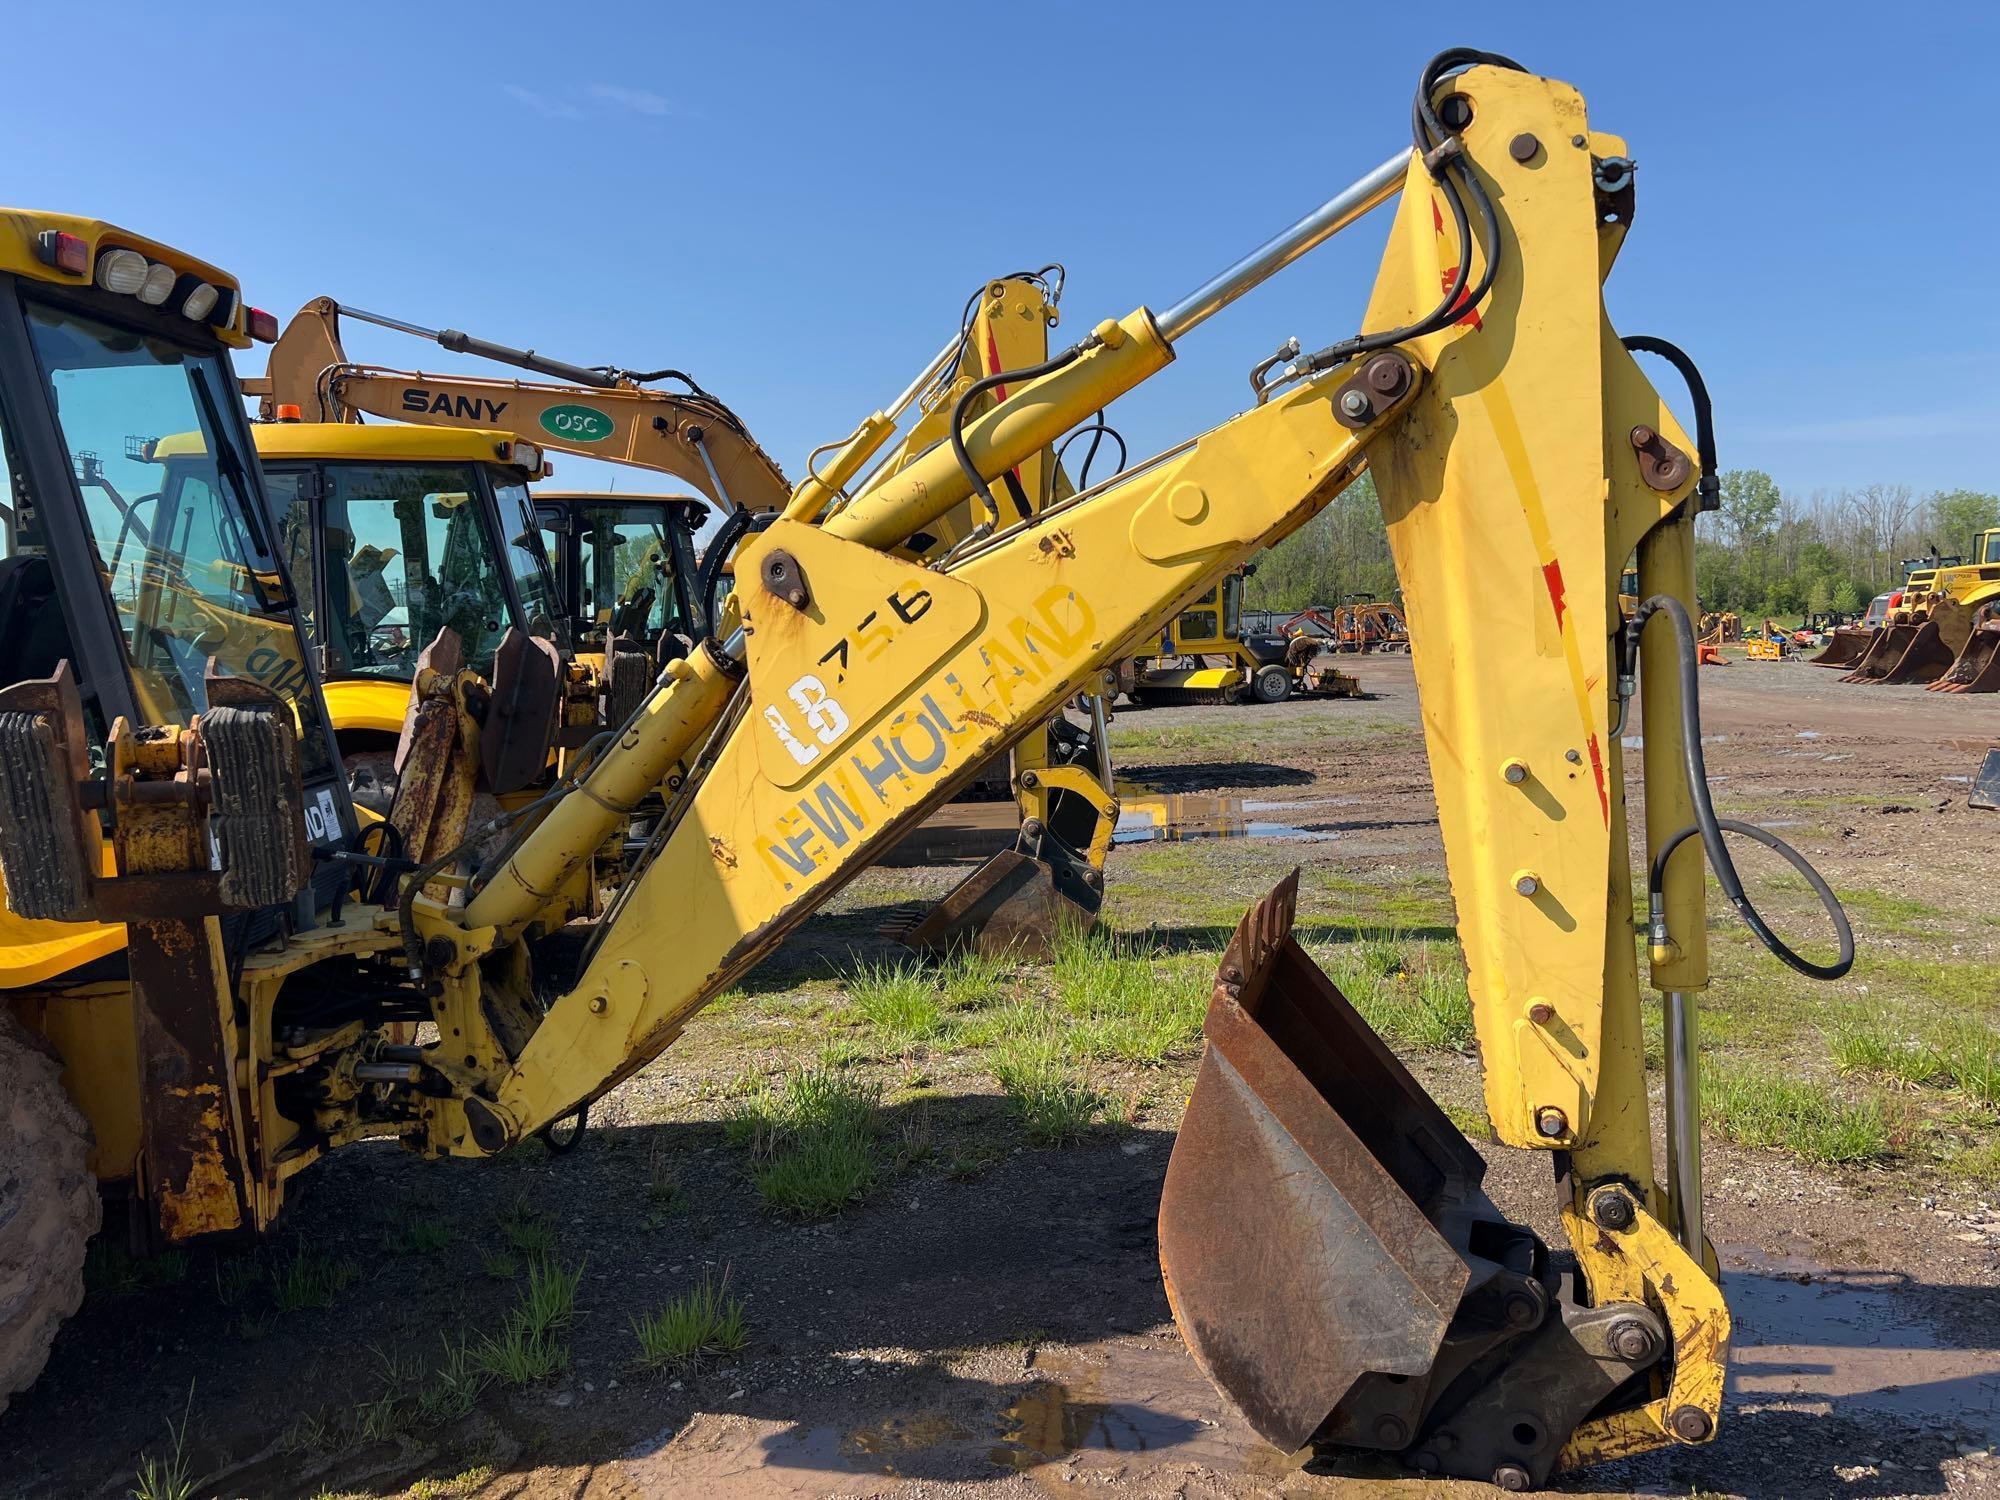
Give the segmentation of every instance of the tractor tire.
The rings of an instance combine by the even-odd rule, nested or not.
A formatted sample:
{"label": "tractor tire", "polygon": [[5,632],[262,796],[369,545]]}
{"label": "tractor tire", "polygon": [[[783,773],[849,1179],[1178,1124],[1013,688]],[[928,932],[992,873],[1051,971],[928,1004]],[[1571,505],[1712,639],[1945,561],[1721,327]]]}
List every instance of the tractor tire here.
{"label": "tractor tire", "polygon": [[30,1387],[41,1373],[58,1330],[83,1302],[86,1245],[101,1223],[102,1206],[87,1158],[92,1141],[91,1130],[58,1081],[61,1063],[36,1039],[0,1012],[0,1413],[13,1395]]}
{"label": "tractor tire", "polygon": [[1275,704],[1283,701],[1290,695],[1292,684],[1290,673],[1281,665],[1272,664],[1259,669],[1250,684],[1249,694],[1255,701],[1265,704]]}

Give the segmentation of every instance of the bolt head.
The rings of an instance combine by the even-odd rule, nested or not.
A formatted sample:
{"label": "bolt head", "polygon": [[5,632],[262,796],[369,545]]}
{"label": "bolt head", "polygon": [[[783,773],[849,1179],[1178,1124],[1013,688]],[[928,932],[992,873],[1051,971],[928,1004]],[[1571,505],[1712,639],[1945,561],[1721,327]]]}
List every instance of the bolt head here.
{"label": "bolt head", "polygon": [[1545,1139],[1560,1139],[1568,1133],[1568,1123],[1566,1115],[1560,1108],[1549,1106],[1538,1110],[1535,1118],[1537,1133]]}
{"label": "bolt head", "polygon": [[1503,1315],[1510,1326],[1525,1329],[1533,1326],[1541,1320],[1542,1308],[1535,1298],[1524,1292],[1516,1292],[1507,1296],[1503,1303]]}
{"label": "bolt head", "polygon": [[1509,760],[1503,769],[1503,776],[1506,782],[1513,785],[1519,785],[1525,782],[1528,773],[1525,763],[1518,760]]}
{"label": "bolt head", "polygon": [[1590,1209],[1593,1222],[1601,1228],[1616,1231],[1629,1230],[1635,1219],[1635,1208],[1628,1196],[1616,1189],[1606,1188],[1597,1191],[1591,1198]]}
{"label": "bolt head", "polygon": [[1404,388],[1408,380],[1408,370],[1400,358],[1393,355],[1379,356],[1369,364],[1365,372],[1365,377],[1370,387],[1379,394],[1392,397]]}
{"label": "bolt head", "polygon": [[1491,1482],[1497,1487],[1505,1491],[1518,1493],[1525,1492],[1531,1488],[1532,1480],[1527,1470],[1519,1464],[1503,1463],[1494,1470]]}
{"label": "bolt head", "polygon": [[594,995],[589,1002],[589,1009],[594,1014],[604,1014],[608,1009],[608,998],[602,995]]}
{"label": "bolt head", "polygon": [[1530,1007],[1529,1018],[1534,1025],[1541,1026],[1548,1026],[1555,1018],[1556,1014],[1552,1005],[1545,1002],[1538,1002]]}
{"label": "bolt head", "polygon": [[1524,873],[1516,877],[1514,887],[1519,895],[1527,897],[1537,894],[1540,888],[1538,877],[1529,873]]}
{"label": "bolt head", "polygon": [[1573,748],[1565,751],[1565,760],[1571,764],[1580,764],[1582,757],[1579,751]]}
{"label": "bolt head", "polygon": [[1342,413],[1352,419],[1359,420],[1368,416],[1373,408],[1365,392],[1357,389],[1349,389],[1340,397],[1340,406]]}
{"label": "bolt head", "polygon": [[1613,1325],[1609,1338],[1610,1345],[1619,1358],[1636,1363],[1646,1359],[1653,1353],[1655,1341],[1651,1331],[1635,1319],[1621,1321]]}
{"label": "bolt head", "polygon": [[1677,1409],[1670,1418],[1670,1425],[1675,1436],[1684,1442],[1695,1443],[1705,1441],[1713,1432],[1713,1423],[1707,1412],[1688,1404]]}
{"label": "bolt head", "polygon": [[1409,1435],[1407,1425],[1399,1418],[1393,1415],[1386,1414],[1377,1419],[1374,1430],[1377,1440],[1387,1447],[1399,1448],[1407,1442]]}
{"label": "bolt head", "polygon": [[1510,141],[1509,152],[1512,159],[1518,163],[1525,164],[1533,159],[1539,149],[1539,140],[1531,133],[1524,132],[1517,135]]}
{"label": "bolt head", "polygon": [[1630,441],[1634,447],[1642,449],[1650,446],[1655,440],[1657,435],[1654,429],[1646,425],[1641,424],[1633,427],[1630,433]]}
{"label": "bolt head", "polygon": [[1581,149],[1587,146],[1587,138],[1581,134],[1574,134],[1570,139],[1570,143],[1573,147]]}

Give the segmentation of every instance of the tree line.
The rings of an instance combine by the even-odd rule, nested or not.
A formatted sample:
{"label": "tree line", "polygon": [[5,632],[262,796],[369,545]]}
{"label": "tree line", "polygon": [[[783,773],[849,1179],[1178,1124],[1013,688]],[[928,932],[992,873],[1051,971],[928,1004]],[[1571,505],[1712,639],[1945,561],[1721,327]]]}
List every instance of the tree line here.
{"label": "tree line", "polygon": [[[1921,493],[1906,485],[1885,483],[1792,495],[1762,470],[1737,469],[1721,474],[1721,509],[1698,518],[1696,548],[1697,588],[1702,607],[1758,617],[1861,611],[1874,596],[1901,583],[1904,561],[1937,553],[1970,557],[1977,533],[2000,525],[2000,495],[1962,489]],[[1396,577],[1372,480],[1366,475],[1312,520],[1262,556],[1246,586],[1246,600],[1252,607],[1290,611],[1312,604],[1335,605],[1355,597],[1392,598]]]}

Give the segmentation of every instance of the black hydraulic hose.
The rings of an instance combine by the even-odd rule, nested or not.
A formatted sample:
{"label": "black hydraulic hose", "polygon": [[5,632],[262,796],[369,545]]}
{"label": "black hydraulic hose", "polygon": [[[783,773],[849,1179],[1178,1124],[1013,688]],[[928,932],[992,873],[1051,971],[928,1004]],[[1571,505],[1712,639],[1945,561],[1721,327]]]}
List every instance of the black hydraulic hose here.
{"label": "black hydraulic hose", "polygon": [[[1767,830],[1740,821],[1718,819],[1714,811],[1701,743],[1696,632],[1684,604],[1670,595],[1652,595],[1641,604],[1627,628],[1635,647],[1646,623],[1657,613],[1669,619],[1675,636],[1685,773],[1696,822],[1664,841],[1648,871],[1648,889],[1653,943],[1665,943],[1664,879],[1669,857],[1689,838],[1698,834],[1722,891],[1762,944],[1790,968],[1813,979],[1832,980],[1845,976],[1854,964],[1855,948],[1850,921],[1831,887],[1801,853]],[[1839,956],[1833,964],[1816,963],[1795,952],[1768,926],[1747,896],[1722,834],[1735,832],[1775,851],[1803,876],[1831,919],[1838,940]]]}
{"label": "black hydraulic hose", "polygon": [[[1367,352],[1396,345],[1449,326],[1483,303],[1497,273],[1500,249],[1497,214],[1482,182],[1466,162],[1455,131],[1440,119],[1430,97],[1445,76],[1479,64],[1524,71],[1521,64],[1505,56],[1476,49],[1457,48],[1438,53],[1424,68],[1412,109],[1413,146],[1438,185],[1450,210],[1461,253],[1451,281],[1433,312],[1411,324],[1373,334],[1359,334],[1319,350],[1298,363],[1299,373],[1312,374]],[[1486,261],[1476,285],[1467,287],[1474,244],[1466,204],[1468,197],[1477,213],[1487,250]]]}
{"label": "black hydraulic hose", "polygon": [[1698,512],[1713,512],[1720,508],[1719,482],[1712,402],[1704,380],[1692,358],[1678,346],[1662,338],[1641,335],[1622,338],[1626,350],[1657,355],[1672,364],[1686,382],[1694,408],[1700,478],[1697,485]]}
{"label": "black hydraulic hose", "polygon": [[765,530],[779,516],[777,511],[754,512],[739,508],[726,517],[706,549],[694,580],[695,599],[702,612],[703,638],[712,639],[716,636],[716,601],[714,596],[724,562],[728,561],[746,532]]}
{"label": "black hydraulic hose", "polygon": [[949,439],[955,459],[991,518],[997,523],[1000,511],[992,492],[972,461],[965,445],[963,431],[969,405],[987,391],[1001,385],[1026,383],[1053,373],[1071,364],[1084,353],[1103,342],[1094,334],[1040,364],[1007,371],[996,372],[972,383],[954,405],[949,422]]}
{"label": "black hydraulic hose", "polygon": [[1106,422],[1104,412],[1100,410],[1092,422],[1076,429],[1064,438],[1057,448],[1054,457],[1055,464],[1059,466],[1070,444],[1087,434],[1091,435],[1091,442],[1085,452],[1075,484],[1076,491],[1081,492],[1089,488],[1089,475],[1096,455],[1103,440],[1107,436],[1117,443],[1119,455],[1115,472],[1122,472],[1128,460],[1127,445],[1121,434]]}

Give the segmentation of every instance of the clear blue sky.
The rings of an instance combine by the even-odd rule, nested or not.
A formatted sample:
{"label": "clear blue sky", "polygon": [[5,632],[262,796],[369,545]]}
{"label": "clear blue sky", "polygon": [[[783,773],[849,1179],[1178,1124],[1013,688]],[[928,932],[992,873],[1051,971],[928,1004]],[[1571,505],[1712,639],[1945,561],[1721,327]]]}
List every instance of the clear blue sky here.
{"label": "clear blue sky", "polygon": [[[1702,361],[1716,395],[1724,465],[1768,468],[1789,491],[1880,481],[2000,490],[1999,172],[1994,153],[1996,11],[1990,6],[1608,6],[1537,17],[1528,6],[1203,5],[983,6],[506,4],[15,7],[6,25],[10,53],[49,64],[11,69],[0,107],[9,153],[0,194],[16,204],[105,216],[230,266],[255,302],[285,315],[314,294],[591,363],[684,367],[735,406],[796,479],[804,454],[892,396],[953,329],[966,293],[988,275],[1059,259],[1070,268],[1063,337],[1142,302],[1164,305],[1403,144],[1417,70],[1447,44],[1498,49],[1582,89],[1596,126],[1627,136],[1639,165],[1638,221],[1609,289],[1620,329],[1674,337]],[[1191,336],[1174,367],[1113,410],[1138,454],[1213,424],[1245,404],[1245,370],[1289,333],[1319,344],[1352,330],[1372,278],[1382,227],[1365,222]],[[442,352],[394,335],[352,330],[356,358],[447,369]],[[589,483],[603,472],[559,459],[560,479]]]}

